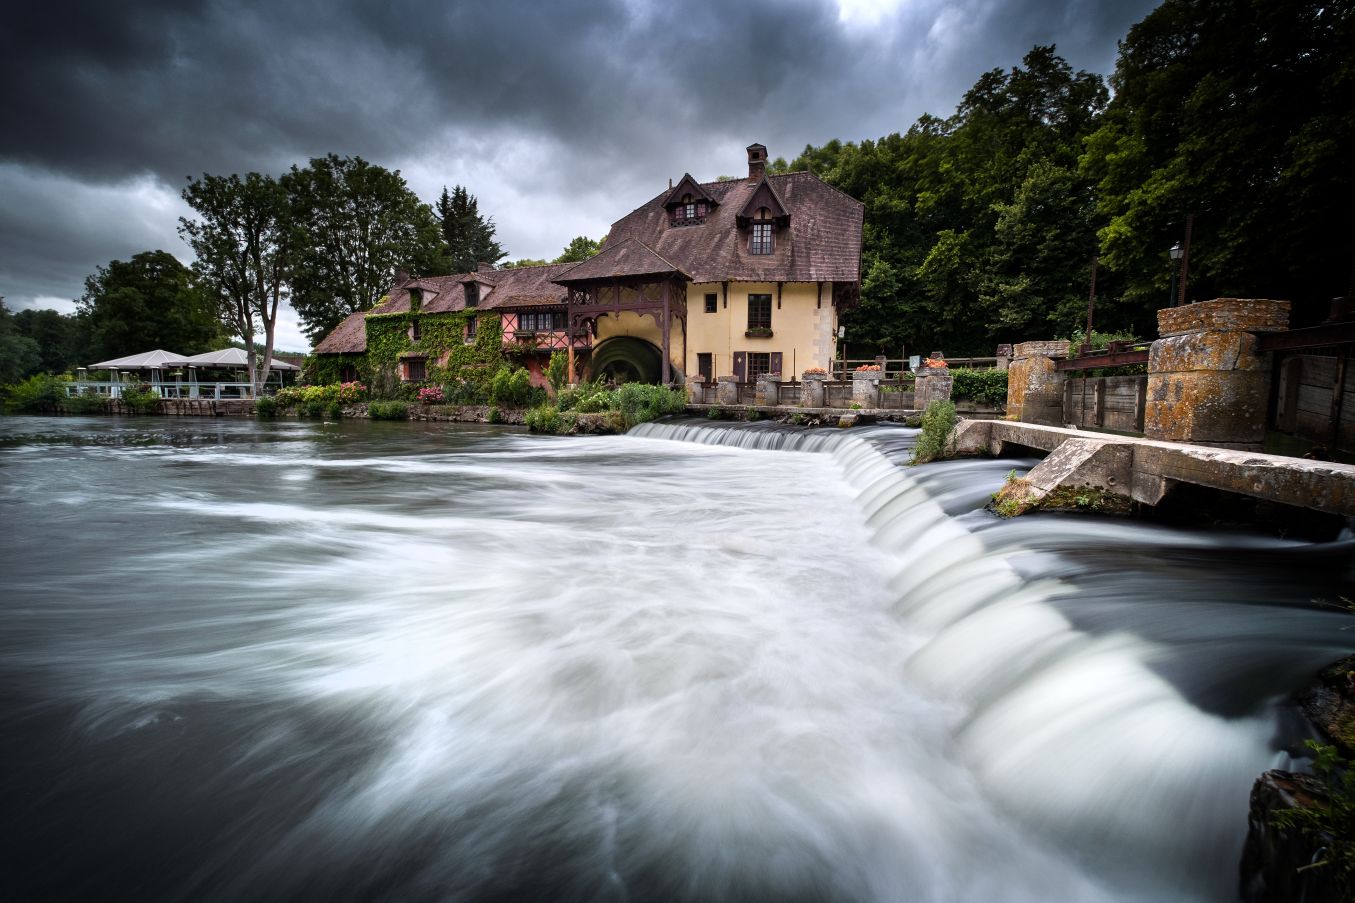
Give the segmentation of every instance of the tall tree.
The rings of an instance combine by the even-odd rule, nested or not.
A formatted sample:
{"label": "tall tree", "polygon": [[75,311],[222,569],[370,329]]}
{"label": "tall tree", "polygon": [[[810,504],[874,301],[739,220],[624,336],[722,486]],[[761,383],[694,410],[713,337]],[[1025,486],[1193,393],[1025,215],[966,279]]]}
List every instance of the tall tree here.
{"label": "tall tree", "polygon": [[559,263],[581,262],[588,259],[597,254],[601,247],[601,241],[592,239],[585,236],[577,236],[564,248],[561,254],[552,262]]}
{"label": "tall tree", "polygon": [[1325,315],[1327,298],[1347,291],[1355,236],[1349,213],[1355,197],[1355,169],[1349,163],[1355,135],[1355,5],[1313,0],[1277,4],[1266,0],[1167,0],[1131,29],[1122,43],[1112,84],[1116,92],[1099,129],[1089,139],[1081,167],[1097,186],[1099,210],[1108,221],[1100,233],[1103,260],[1124,275],[1127,295],[1147,311],[1166,303],[1171,270],[1166,249],[1183,238],[1186,215],[1194,214],[1190,255],[1190,297],[1237,295],[1292,299],[1306,309],[1299,321]]}
{"label": "tall tree", "polygon": [[13,316],[4,305],[2,296],[0,298],[0,385],[13,383],[30,374],[36,372],[40,362],[40,350],[36,342],[26,336],[21,335],[15,327]]}
{"label": "tall tree", "polygon": [[14,316],[14,324],[19,334],[32,339],[40,349],[39,372],[60,373],[72,370],[81,364],[87,345],[84,320],[76,315],[66,315],[51,309],[30,309],[17,312]]}
{"label": "tall tree", "polygon": [[399,174],[354,157],[331,155],[312,159],[304,170],[295,166],[281,179],[290,199],[292,224],[291,303],[301,320],[307,335],[315,342],[331,331],[349,314],[373,307],[391,284],[399,268],[426,275],[439,269],[442,240],[432,209],[418,199]]}
{"label": "tall tree", "polygon": [[457,184],[449,195],[445,185],[436,207],[443,238],[446,264],[450,272],[471,272],[481,263],[496,264],[507,255],[495,238],[495,226],[492,218],[483,217],[478,210],[478,200],[463,187]]}
{"label": "tall tree", "polygon": [[[181,218],[179,230],[198,256],[194,266],[216,299],[221,322],[244,341],[256,395],[261,390],[272,362],[278,307],[288,287],[291,230],[287,192],[277,178],[251,172],[244,177],[204,175],[199,179],[191,179],[182,196],[199,218]],[[254,337],[262,329],[265,339],[262,361],[256,354]]]}
{"label": "tall tree", "polygon": [[192,270],[165,250],[140,252],[128,261],[114,260],[85,279],[85,293],[78,302],[79,316],[87,335],[86,353],[95,361],[111,359],[161,348],[187,355],[208,351],[224,339],[213,298],[204,290]]}

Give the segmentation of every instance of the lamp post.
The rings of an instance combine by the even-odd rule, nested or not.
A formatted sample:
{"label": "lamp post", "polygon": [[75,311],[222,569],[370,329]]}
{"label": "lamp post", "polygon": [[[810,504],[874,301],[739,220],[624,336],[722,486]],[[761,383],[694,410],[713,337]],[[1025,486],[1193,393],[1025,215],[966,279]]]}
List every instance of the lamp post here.
{"label": "lamp post", "polygon": [[1174,307],[1178,305],[1177,290],[1177,283],[1180,270],[1180,262],[1184,253],[1181,243],[1177,241],[1168,252],[1172,262],[1170,301],[1169,306]]}

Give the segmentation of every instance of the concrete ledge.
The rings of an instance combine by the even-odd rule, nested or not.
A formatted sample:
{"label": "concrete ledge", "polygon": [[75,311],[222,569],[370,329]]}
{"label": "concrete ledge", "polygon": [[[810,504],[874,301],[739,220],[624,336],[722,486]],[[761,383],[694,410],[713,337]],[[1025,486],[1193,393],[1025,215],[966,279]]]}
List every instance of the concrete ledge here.
{"label": "concrete ledge", "polygon": [[1186,483],[1343,516],[1355,516],[1355,465],[1343,464],[1130,437],[1126,437],[1024,423],[961,420],[948,441],[953,454],[1001,453],[1006,445],[1018,445],[1052,453],[1027,477],[1045,493],[1059,486],[1086,485],[1127,496],[1150,505],[1158,504],[1174,484]]}

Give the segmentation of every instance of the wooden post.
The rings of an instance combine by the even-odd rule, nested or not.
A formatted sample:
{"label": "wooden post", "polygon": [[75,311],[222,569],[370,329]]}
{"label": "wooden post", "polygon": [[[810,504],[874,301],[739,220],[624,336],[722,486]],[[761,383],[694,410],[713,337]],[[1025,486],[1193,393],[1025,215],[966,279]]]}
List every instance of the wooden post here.
{"label": "wooden post", "polygon": [[662,382],[666,387],[671,381],[670,345],[670,290],[671,280],[665,279],[663,283],[662,294],[663,307],[661,332],[662,350]]}

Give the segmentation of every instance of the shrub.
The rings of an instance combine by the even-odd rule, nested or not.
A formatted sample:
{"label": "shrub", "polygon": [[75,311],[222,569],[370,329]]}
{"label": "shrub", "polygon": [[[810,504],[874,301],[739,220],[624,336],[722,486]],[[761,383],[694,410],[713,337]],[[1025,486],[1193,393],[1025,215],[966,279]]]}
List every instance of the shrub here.
{"label": "shrub", "polygon": [[160,396],[149,385],[143,384],[135,387],[125,387],[122,391],[120,396],[125,410],[137,414],[149,414],[159,412]]}
{"label": "shrub", "polygon": [[316,397],[310,400],[306,401],[303,408],[304,416],[311,418],[323,419],[325,416],[330,403],[323,398]]}
{"label": "shrub", "polygon": [[1296,831],[1322,856],[1304,869],[1320,870],[1337,893],[1331,899],[1351,899],[1350,894],[1355,888],[1355,761],[1342,759],[1336,747],[1309,740],[1305,743],[1315,754],[1313,772],[1325,786],[1325,798],[1314,801],[1311,805],[1282,810],[1273,815],[1273,825],[1285,831]]}
{"label": "shrub", "polygon": [[550,383],[557,393],[565,386],[567,380],[568,358],[567,354],[563,352],[554,352],[551,356],[547,368],[547,378]]}
{"label": "shrub", "polygon": [[4,408],[7,413],[31,413],[55,411],[59,402],[65,398],[65,384],[57,378],[44,374],[37,374],[21,382],[4,388]]}
{"label": "shrub", "polygon": [[503,418],[499,408],[496,406],[490,406],[486,415],[487,422],[494,424],[501,423]]}
{"label": "shrub", "polygon": [[560,410],[576,410],[581,413],[594,413],[617,409],[617,400],[615,392],[607,388],[603,380],[600,378],[590,383],[586,381],[573,389],[568,389],[560,393],[558,404]]}
{"label": "shrub", "polygon": [[445,400],[445,396],[442,388],[437,386],[430,386],[419,389],[418,394],[418,399],[420,403],[425,405],[442,404]]}
{"label": "shrub", "polygon": [[336,391],[337,401],[344,405],[359,404],[367,398],[368,391],[365,385],[357,381],[352,381],[339,384]]}
{"label": "shrub", "polygon": [[686,393],[680,389],[636,383],[626,383],[616,393],[616,406],[624,417],[627,428],[656,419],[661,416],[681,413],[686,407]]}
{"label": "shrub", "polygon": [[911,462],[913,464],[927,463],[940,457],[944,452],[946,441],[957,420],[954,403],[947,400],[938,400],[930,403],[922,416],[921,431],[918,435]]}
{"label": "shrub", "polygon": [[442,390],[445,403],[451,405],[468,406],[485,404],[488,400],[488,394],[480,385],[472,381],[463,379],[451,382],[443,386]]}
{"label": "shrub", "polygon": [[337,401],[333,401],[326,407],[324,415],[327,420],[338,421],[342,418],[343,414],[342,405]]}
{"label": "shrub", "polygon": [[712,405],[712,406],[708,408],[706,414],[708,419],[717,420],[722,419],[724,415],[723,411],[720,407]]}
{"label": "shrub", "polygon": [[91,391],[80,395],[65,398],[61,403],[66,412],[74,414],[83,414],[104,413],[107,409],[107,398]]}
{"label": "shrub", "polygon": [[555,434],[565,434],[571,432],[577,421],[577,415],[573,412],[561,412],[556,406],[547,404],[535,407],[528,411],[525,417],[525,423],[532,432]]}
{"label": "shrub", "polygon": [[977,403],[1001,406],[1005,404],[1008,390],[1008,370],[979,370],[958,368],[950,371],[953,381],[952,395],[956,398],[968,399]]}
{"label": "shrub", "polygon": [[496,406],[515,408],[527,406],[532,399],[532,389],[529,372],[522,368],[510,369],[504,366],[495,373],[490,386],[490,399]]}
{"label": "shrub", "polygon": [[261,396],[255,400],[255,413],[257,417],[265,419],[270,419],[276,416],[278,409],[278,403],[274,397],[268,396]]}
{"label": "shrub", "polygon": [[375,420],[402,420],[408,417],[408,405],[401,401],[374,401],[369,404],[368,409],[369,418]]}

